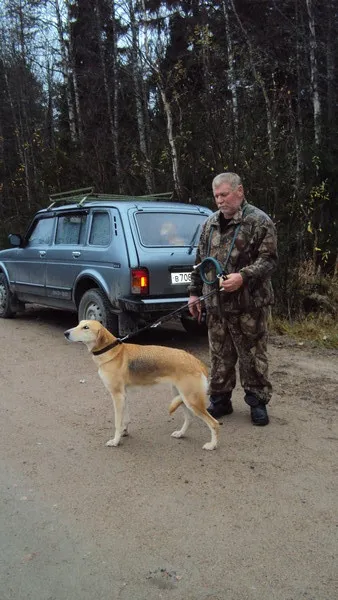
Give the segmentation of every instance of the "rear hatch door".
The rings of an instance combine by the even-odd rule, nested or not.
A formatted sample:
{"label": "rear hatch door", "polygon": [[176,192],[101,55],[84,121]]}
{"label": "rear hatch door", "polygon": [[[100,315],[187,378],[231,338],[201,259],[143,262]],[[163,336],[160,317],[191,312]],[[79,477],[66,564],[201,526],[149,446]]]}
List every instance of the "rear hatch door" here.
{"label": "rear hatch door", "polygon": [[196,251],[202,226],[205,221],[212,212],[206,208],[193,205],[176,205],[176,208],[136,208],[129,216],[135,238],[139,264],[134,266],[148,269],[149,275],[149,298],[186,297],[191,273],[195,260]]}

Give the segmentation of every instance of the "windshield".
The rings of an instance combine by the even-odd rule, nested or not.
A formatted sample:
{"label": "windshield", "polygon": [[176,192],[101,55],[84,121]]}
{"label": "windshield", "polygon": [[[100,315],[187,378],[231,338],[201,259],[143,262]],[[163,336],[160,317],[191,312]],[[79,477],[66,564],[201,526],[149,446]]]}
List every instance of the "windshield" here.
{"label": "windshield", "polygon": [[189,246],[193,243],[196,247],[198,244],[200,231],[195,235],[197,229],[203,224],[208,215],[186,213],[144,212],[140,212],[135,215],[141,242],[145,246],[167,247],[178,246],[184,247]]}

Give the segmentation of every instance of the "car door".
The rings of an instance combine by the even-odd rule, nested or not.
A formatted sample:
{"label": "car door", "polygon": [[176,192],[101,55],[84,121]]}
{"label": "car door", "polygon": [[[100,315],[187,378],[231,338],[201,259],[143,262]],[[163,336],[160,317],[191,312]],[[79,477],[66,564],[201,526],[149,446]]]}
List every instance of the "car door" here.
{"label": "car door", "polygon": [[56,307],[73,308],[72,296],[72,292],[76,278],[83,268],[85,258],[84,253],[87,232],[88,210],[78,211],[68,210],[61,213],[57,213],[55,240],[48,254],[48,260],[46,264],[46,296],[49,304]]}
{"label": "car door", "polygon": [[51,215],[38,217],[34,220],[27,236],[23,247],[17,249],[15,259],[10,263],[9,273],[10,279],[13,283],[17,295],[20,300],[30,302],[44,303],[46,292],[45,284],[46,280],[46,262],[53,238],[55,224],[55,220]]}

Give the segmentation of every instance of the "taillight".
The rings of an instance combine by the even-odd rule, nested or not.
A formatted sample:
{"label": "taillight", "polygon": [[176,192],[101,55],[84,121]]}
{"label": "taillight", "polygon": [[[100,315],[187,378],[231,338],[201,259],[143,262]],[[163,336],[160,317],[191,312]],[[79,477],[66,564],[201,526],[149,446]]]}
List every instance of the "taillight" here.
{"label": "taillight", "polygon": [[147,269],[132,269],[131,274],[131,292],[134,294],[143,295],[147,295],[149,292],[149,274]]}

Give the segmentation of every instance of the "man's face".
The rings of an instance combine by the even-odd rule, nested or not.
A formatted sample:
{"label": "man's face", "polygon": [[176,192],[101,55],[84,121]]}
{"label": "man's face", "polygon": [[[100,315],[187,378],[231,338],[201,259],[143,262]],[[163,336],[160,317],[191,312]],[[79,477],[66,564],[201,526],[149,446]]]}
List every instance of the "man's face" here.
{"label": "man's face", "polygon": [[236,212],[242,203],[244,196],[243,186],[241,184],[233,189],[229,183],[225,182],[218,186],[213,189],[214,197],[218,208],[223,214],[226,219],[233,217]]}

